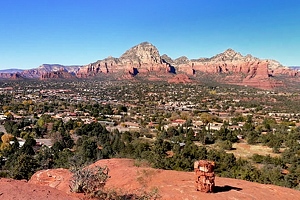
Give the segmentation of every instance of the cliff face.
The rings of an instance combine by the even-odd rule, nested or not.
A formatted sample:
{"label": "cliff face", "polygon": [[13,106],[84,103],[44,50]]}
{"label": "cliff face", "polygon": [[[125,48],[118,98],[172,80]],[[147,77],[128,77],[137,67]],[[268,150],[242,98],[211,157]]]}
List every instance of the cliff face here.
{"label": "cliff face", "polygon": [[249,75],[253,76],[254,74],[266,76],[269,74],[268,69],[273,67],[268,60],[261,60],[250,55],[243,56],[239,53],[238,53],[231,49],[228,50],[211,58],[205,59],[192,60],[189,64],[193,66],[194,69],[209,73],[242,73],[245,75]]}
{"label": "cliff face", "polygon": [[[217,81],[222,83],[242,85],[264,89],[271,89],[277,87],[282,87],[285,83],[277,81],[272,77],[284,75],[290,77],[298,77],[298,71],[283,67],[279,62],[272,60],[262,60],[249,55],[244,56],[237,52],[231,49],[225,51],[210,58],[191,59],[191,60],[184,56],[182,56],[174,60],[165,54],[160,56],[158,49],[148,42],[144,42],[129,49],[119,58],[114,58],[110,57],[82,67],[79,70],[76,76],[80,78],[85,78],[98,75],[99,74],[108,74],[107,76],[114,76],[118,79],[132,79],[136,76],[144,79],[156,81],[161,80],[166,80],[170,83],[184,83],[193,82],[190,78],[201,81],[202,76],[197,75],[200,74],[209,74],[217,77]],[[219,78],[220,74],[224,78]]]}
{"label": "cliff face", "polygon": [[15,80],[23,79],[23,76],[18,72],[16,73],[0,73],[0,78],[6,79]]}
{"label": "cliff face", "polygon": [[161,60],[159,52],[157,48],[151,44],[147,42],[144,42],[140,44],[135,46],[128,50],[120,57],[120,61],[124,64],[130,63],[131,64],[160,64],[162,63]]}
{"label": "cliff face", "polygon": [[[244,85],[264,89],[271,89],[275,87],[283,86],[283,83],[275,80],[272,76],[285,74],[291,76],[291,70],[282,66],[278,62],[271,60],[262,60],[254,57],[250,55],[243,56],[239,53],[231,49],[229,49],[224,52],[213,57],[209,58],[196,59],[192,60],[187,60],[178,65],[178,71],[188,74],[199,72],[214,75],[223,75],[224,78],[217,77],[220,79],[217,81],[229,84]],[[293,77],[298,75],[292,73]]]}
{"label": "cliff face", "polygon": [[157,48],[146,41],[131,48],[118,58],[110,57],[82,66],[43,65],[35,69],[27,70],[18,73],[18,75],[3,73],[0,74],[0,78],[8,78],[12,79],[25,78],[39,78],[43,80],[47,79],[84,78],[103,76],[118,80],[125,79],[135,79],[135,77],[146,80],[158,81],[179,82],[184,83],[194,81],[200,81],[208,73],[211,77],[216,76],[215,81],[222,83],[241,85],[245,85],[265,89],[270,89],[283,86],[284,82],[275,81],[277,76],[282,76],[291,79],[292,77],[296,81],[300,81],[298,70],[285,67],[278,62],[273,60],[260,59],[249,55],[244,56],[230,48],[225,51],[210,58],[188,59],[184,55],[174,60],[165,54],[161,56]]}
{"label": "cliff face", "polygon": [[55,79],[70,79],[75,78],[73,77],[75,76],[70,73],[66,71],[62,68],[60,69],[58,70],[60,71],[46,72],[40,75],[40,80]]}
{"label": "cliff face", "polygon": [[149,73],[154,73],[158,76],[163,76],[173,72],[172,71],[171,66],[167,63],[162,61],[158,49],[154,46],[147,42],[145,42],[135,46],[128,50],[119,58],[109,57],[103,60],[100,60],[94,63],[89,64],[80,68],[76,75],[76,76],[80,78],[84,78],[96,76],[99,74],[110,74],[120,79],[126,79],[131,78],[138,75],[148,79]]}
{"label": "cliff face", "polygon": [[[171,83],[184,83],[191,82],[190,76],[195,80],[201,80],[201,78],[196,75],[202,73],[207,73],[213,75],[225,75],[224,79],[219,79],[217,81],[231,84],[244,85],[265,89],[271,89],[275,87],[282,86],[282,82],[276,81],[271,77],[280,74],[296,76],[296,74],[291,72],[288,68],[285,68],[276,61],[270,60],[262,60],[249,55],[244,56],[237,52],[231,49],[229,49],[224,52],[210,58],[205,58],[189,60],[187,57],[183,56],[174,60],[165,54],[160,56],[158,49],[148,42],[144,42],[129,49],[119,58],[114,58],[110,57],[82,67],[79,70],[76,76],[80,78],[85,78],[102,74],[116,75],[120,79],[131,79],[136,76],[144,79],[153,80],[167,80]],[[179,76],[174,76],[174,74],[178,74]]]}

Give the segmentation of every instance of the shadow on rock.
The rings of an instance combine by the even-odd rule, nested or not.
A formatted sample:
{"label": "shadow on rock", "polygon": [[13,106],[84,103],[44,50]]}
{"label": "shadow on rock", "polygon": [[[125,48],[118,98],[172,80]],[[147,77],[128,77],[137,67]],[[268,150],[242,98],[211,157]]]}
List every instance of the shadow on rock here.
{"label": "shadow on rock", "polygon": [[223,186],[215,186],[214,191],[214,193],[225,192],[229,192],[227,191],[234,190],[238,191],[242,190],[242,188],[234,187],[227,185]]}

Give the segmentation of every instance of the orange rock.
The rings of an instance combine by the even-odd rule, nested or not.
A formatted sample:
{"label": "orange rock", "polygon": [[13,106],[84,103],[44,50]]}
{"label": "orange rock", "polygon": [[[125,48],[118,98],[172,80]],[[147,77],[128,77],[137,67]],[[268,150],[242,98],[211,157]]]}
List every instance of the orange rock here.
{"label": "orange rock", "polygon": [[172,78],[168,80],[168,83],[188,83],[192,82],[188,76],[184,74],[178,74],[176,75]]}
{"label": "orange rock", "polygon": [[[300,191],[277,186],[260,184],[241,180],[218,177],[215,178],[215,182],[214,193],[209,194],[196,191],[194,185],[195,177],[194,172],[189,172],[155,169],[149,167],[143,166],[138,167],[134,165],[134,160],[128,159],[103,159],[105,160],[100,160],[90,166],[106,166],[110,169],[109,174],[111,178],[107,182],[105,188],[110,189],[120,190],[128,194],[136,193],[140,193],[143,191],[151,192],[155,187],[163,200],[175,199],[203,199],[212,200],[235,199],[267,199],[271,198],[273,200],[290,199],[294,199],[300,196]],[[46,187],[48,185],[58,189],[65,193],[69,193],[68,180],[72,175],[68,172],[62,169],[54,170],[45,170],[41,172],[37,172],[31,179],[29,183],[23,183],[21,188],[23,188],[22,193],[26,193],[30,192],[34,185]],[[19,194],[19,190],[14,189],[4,194],[16,195]],[[47,194],[47,190],[42,190],[37,189],[35,193],[41,194],[43,191]],[[0,191],[3,192],[2,187],[7,185],[3,184],[0,187]],[[25,190],[25,184],[28,185]],[[58,198],[62,200],[66,198]]]}

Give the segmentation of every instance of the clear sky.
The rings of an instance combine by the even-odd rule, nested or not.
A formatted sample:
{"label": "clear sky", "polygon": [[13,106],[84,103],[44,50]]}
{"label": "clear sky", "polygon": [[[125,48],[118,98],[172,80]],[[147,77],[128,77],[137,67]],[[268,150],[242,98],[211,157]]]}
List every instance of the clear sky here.
{"label": "clear sky", "polygon": [[151,0],[0,0],[0,69],[16,68],[25,69],[35,68],[44,63],[69,65],[80,64],[86,64],[110,56],[119,57],[128,49],[146,40],[156,46],[161,54],[167,54],[173,59],[183,55],[190,58],[210,57],[222,52],[229,48],[236,50],[244,55],[251,54],[256,57],[274,59],[287,66],[300,65],[300,0]]}

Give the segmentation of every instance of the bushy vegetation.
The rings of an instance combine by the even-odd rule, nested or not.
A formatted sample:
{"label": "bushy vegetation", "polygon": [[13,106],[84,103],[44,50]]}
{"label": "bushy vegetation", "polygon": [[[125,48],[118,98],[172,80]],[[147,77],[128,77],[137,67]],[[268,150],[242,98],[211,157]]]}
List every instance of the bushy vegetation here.
{"label": "bushy vegetation", "polygon": [[93,167],[83,168],[74,170],[74,173],[69,186],[72,192],[79,193],[84,193],[88,197],[90,197],[94,199],[109,200],[135,199],[136,200],[152,200],[159,199],[160,197],[157,190],[153,190],[149,192],[142,191],[138,194],[130,194],[120,190],[109,190],[104,188],[107,181],[110,177],[109,174],[109,170],[105,165],[104,167],[98,166]]}
{"label": "bushy vegetation", "polygon": [[[250,89],[244,91],[239,88],[214,86],[210,87],[195,85],[169,85],[165,83],[142,83],[138,84],[108,83],[102,85],[98,82],[62,82],[55,83],[49,82],[47,86],[53,89],[67,88],[66,92],[53,95],[36,92],[40,100],[33,100],[29,99],[27,92],[38,88],[39,83],[24,84],[23,93],[4,93],[0,99],[0,112],[5,115],[7,119],[1,121],[7,133],[0,132],[0,160],[1,176],[28,180],[37,170],[61,167],[76,171],[100,159],[119,158],[130,158],[149,163],[154,168],[188,171],[192,171],[194,160],[204,159],[216,161],[216,172],[218,176],[235,178],[262,183],[272,184],[299,189],[300,178],[300,129],[297,125],[299,118],[296,104],[297,96],[291,94],[288,99],[273,93],[269,94]],[[247,158],[240,158],[229,152],[234,152],[233,145],[238,142],[246,143],[252,145],[262,145],[271,148],[276,156],[267,156],[255,154]],[[73,191],[90,192],[86,187],[89,183],[74,181]],[[136,122],[140,127],[137,131],[127,130],[119,131],[116,125],[122,128],[126,128],[125,122]],[[86,177],[98,178],[92,175],[100,172],[80,170],[77,175],[81,179]],[[37,144],[36,139],[46,138],[52,141],[52,146]],[[168,126],[174,121],[181,119],[184,123]],[[213,129],[213,124],[219,124],[221,128]],[[20,147],[20,138],[27,141]],[[222,118],[222,113],[228,115],[226,119]],[[95,190],[101,186],[89,187]],[[76,113],[74,117],[68,115]]]}
{"label": "bushy vegetation", "polygon": [[103,192],[103,189],[109,177],[108,172],[109,174],[109,171],[107,167],[95,167],[93,168],[87,168],[79,169],[75,171],[71,180],[70,187],[71,191],[73,192],[80,193],[84,193],[88,195],[94,196],[96,195],[101,196]]}

